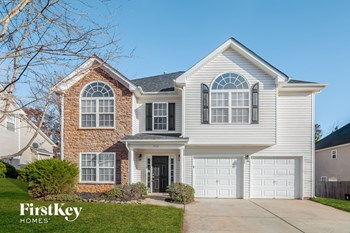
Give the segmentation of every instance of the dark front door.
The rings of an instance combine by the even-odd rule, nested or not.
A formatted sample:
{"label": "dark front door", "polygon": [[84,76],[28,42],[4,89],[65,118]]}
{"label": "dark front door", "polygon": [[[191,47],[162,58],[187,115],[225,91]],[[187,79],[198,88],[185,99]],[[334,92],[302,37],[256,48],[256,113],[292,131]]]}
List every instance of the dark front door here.
{"label": "dark front door", "polygon": [[152,159],[152,167],[153,187],[153,192],[165,192],[168,185],[168,160],[168,156],[153,156]]}

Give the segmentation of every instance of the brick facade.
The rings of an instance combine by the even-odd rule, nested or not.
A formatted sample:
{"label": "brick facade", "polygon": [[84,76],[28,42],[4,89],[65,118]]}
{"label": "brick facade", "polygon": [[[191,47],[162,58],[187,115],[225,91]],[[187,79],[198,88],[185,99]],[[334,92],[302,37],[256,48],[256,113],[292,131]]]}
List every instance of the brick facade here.
{"label": "brick facade", "polygon": [[[128,183],[128,152],[124,144],[119,140],[132,132],[132,93],[125,87],[102,70],[99,67],[90,72],[71,87],[65,92],[64,101],[64,157],[68,160],[79,164],[79,154],[82,152],[116,152],[116,184],[124,184]],[[80,94],[83,88],[90,82],[99,80],[108,83],[115,93],[115,129],[80,129],[79,125],[80,115],[79,117]],[[79,183],[77,187],[77,192],[106,192],[114,185],[106,184],[93,184]]]}

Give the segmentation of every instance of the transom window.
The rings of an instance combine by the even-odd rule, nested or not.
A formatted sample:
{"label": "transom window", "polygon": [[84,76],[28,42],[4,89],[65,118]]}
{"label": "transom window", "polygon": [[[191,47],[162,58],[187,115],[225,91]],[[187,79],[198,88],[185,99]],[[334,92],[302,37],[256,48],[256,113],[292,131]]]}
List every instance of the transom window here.
{"label": "transom window", "polygon": [[85,87],[82,93],[81,100],[81,127],[88,128],[112,128],[116,125],[114,123],[115,115],[115,99],[114,94],[110,86],[104,83],[100,82],[94,82]]}
{"label": "transom window", "polygon": [[153,130],[167,130],[168,108],[168,103],[153,103]]}
{"label": "transom window", "polygon": [[115,181],[115,153],[107,152],[108,153],[82,153],[81,156],[80,172],[81,182],[98,182],[105,183],[103,182],[109,183]]}
{"label": "transom window", "polygon": [[234,73],[226,73],[216,78],[213,83],[211,89],[211,123],[249,123],[250,105],[250,97],[249,84],[244,77]]}

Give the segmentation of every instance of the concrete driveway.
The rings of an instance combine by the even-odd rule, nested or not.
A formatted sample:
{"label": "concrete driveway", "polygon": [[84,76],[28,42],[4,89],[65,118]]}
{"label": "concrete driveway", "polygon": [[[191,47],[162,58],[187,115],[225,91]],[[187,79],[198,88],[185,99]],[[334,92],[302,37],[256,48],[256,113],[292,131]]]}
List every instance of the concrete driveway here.
{"label": "concrete driveway", "polygon": [[275,233],[279,232],[283,233],[306,232],[322,233],[323,232],[332,233],[350,233],[350,213],[339,210],[310,201],[302,200],[253,200],[231,199],[197,199],[196,203],[186,206],[184,232],[192,233],[203,232],[258,232]]}

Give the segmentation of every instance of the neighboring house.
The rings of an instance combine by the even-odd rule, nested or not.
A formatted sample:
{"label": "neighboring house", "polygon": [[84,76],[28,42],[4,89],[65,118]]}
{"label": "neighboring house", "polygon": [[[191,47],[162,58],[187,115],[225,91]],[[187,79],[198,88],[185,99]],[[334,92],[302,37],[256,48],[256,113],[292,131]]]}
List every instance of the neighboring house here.
{"label": "neighboring house", "polygon": [[316,181],[350,181],[350,123],[333,132],[318,142],[317,141],[316,148],[315,163],[316,171]]}
{"label": "neighboring house", "polygon": [[133,80],[128,79],[112,67],[96,57],[90,59],[57,85],[56,90],[62,98],[63,125],[62,158],[78,163],[81,171],[77,190],[83,192],[104,192],[116,184],[142,182],[146,184],[150,192],[164,192],[167,185],[176,182],[183,182],[193,186],[197,197],[230,198],[305,198],[314,196],[314,105],[315,95],[327,85],[303,81],[293,80],[234,39],[231,38],[187,71],[166,74]]}
{"label": "neighboring house", "polygon": [[[15,103],[11,103],[10,108],[10,113],[3,122],[0,123],[0,160],[9,163],[18,168],[36,160],[47,159],[52,158],[54,155],[53,150],[56,145],[52,140],[41,131],[39,133],[30,147],[20,156],[9,159],[5,158],[9,155],[11,155],[19,151],[23,148],[29,143],[37,129],[37,126],[31,121],[27,118],[25,112]],[[0,98],[0,115],[2,110],[4,107],[5,101]],[[0,89],[2,88],[0,85]]]}

